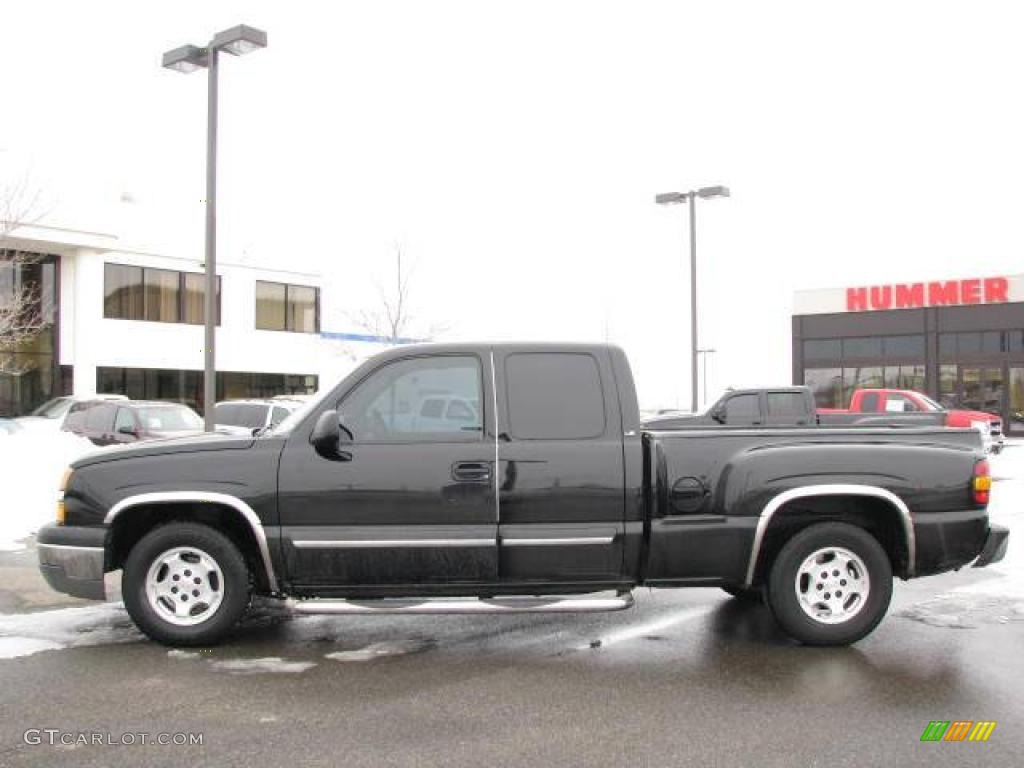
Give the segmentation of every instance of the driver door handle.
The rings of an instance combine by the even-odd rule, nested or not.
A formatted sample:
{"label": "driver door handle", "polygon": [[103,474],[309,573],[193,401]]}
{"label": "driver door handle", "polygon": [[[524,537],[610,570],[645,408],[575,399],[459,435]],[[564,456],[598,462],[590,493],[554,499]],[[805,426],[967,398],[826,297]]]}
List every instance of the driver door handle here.
{"label": "driver door handle", "polygon": [[491,467],[489,462],[471,461],[458,462],[453,465],[451,475],[454,480],[464,482],[482,482],[489,481],[491,477]]}

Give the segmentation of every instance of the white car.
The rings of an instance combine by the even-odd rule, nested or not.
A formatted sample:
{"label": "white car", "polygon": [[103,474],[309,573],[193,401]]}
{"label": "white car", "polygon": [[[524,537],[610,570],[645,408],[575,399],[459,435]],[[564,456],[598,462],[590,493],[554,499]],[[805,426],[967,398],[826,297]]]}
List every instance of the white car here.
{"label": "white car", "polygon": [[23,429],[36,431],[43,430],[58,431],[62,428],[66,416],[75,403],[90,400],[110,400],[125,401],[129,399],[127,396],[119,394],[99,394],[86,396],[60,396],[47,401],[38,407],[26,416],[20,417],[15,420]]}
{"label": "white car", "polygon": [[222,401],[216,404],[214,411],[215,431],[225,434],[250,436],[267,428],[275,426],[294,411],[301,407],[304,403],[298,400],[289,399],[283,398]]}

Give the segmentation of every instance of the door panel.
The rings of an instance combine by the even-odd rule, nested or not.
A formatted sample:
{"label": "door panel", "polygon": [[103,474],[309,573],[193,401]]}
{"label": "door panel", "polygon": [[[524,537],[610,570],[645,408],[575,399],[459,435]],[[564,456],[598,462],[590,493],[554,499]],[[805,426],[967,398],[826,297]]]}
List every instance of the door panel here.
{"label": "door panel", "polygon": [[525,351],[496,355],[499,402],[499,515],[500,575],[503,582],[617,582],[622,572],[625,499],[621,417],[608,358],[591,355]]}
{"label": "door panel", "polygon": [[[410,357],[382,364],[337,402],[343,423],[354,433],[353,443],[346,447],[351,461],[323,459],[306,440],[289,439],[282,456],[280,471],[280,511],[282,542],[289,576],[295,584],[363,587],[405,585],[421,588],[442,584],[489,581],[497,579],[497,529],[492,416],[486,407],[490,375],[486,363],[477,355]],[[450,422],[418,420],[423,401],[437,397],[459,398],[475,413]]]}

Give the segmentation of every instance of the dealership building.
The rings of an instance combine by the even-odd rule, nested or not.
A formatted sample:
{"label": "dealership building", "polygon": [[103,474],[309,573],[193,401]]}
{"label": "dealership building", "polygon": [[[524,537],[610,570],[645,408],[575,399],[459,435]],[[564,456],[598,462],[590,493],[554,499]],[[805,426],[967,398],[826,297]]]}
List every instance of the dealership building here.
{"label": "dealership building", "polygon": [[[121,393],[135,399],[176,400],[203,411],[204,277],[202,259],[130,249],[114,235],[40,226],[24,226],[5,239],[0,255],[0,298],[29,295],[41,320],[37,331],[13,346],[0,347],[0,417],[22,415],[54,396],[69,394]],[[318,273],[265,268],[218,259],[217,400],[313,392],[344,374],[360,358],[380,347],[370,337],[323,330],[323,318],[330,302]]]}
{"label": "dealership building", "polygon": [[1024,434],[1024,274],[973,278],[859,286],[796,292],[792,322],[793,383],[810,385],[819,407],[846,407],[853,389],[880,387],[912,389],[924,392],[947,407],[976,409],[1001,415],[1009,433]]}

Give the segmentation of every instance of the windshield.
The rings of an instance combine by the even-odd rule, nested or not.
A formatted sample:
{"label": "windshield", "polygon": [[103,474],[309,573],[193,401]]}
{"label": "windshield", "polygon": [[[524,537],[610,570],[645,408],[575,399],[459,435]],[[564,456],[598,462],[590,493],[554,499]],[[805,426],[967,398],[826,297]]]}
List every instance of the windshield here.
{"label": "windshield", "polygon": [[926,411],[936,411],[945,410],[942,406],[930,398],[922,394],[918,393],[918,397],[923,405]]}
{"label": "windshield", "polygon": [[164,432],[177,431],[201,431],[203,427],[203,421],[195,412],[184,406],[149,406],[136,409],[138,417],[143,426],[144,430]]}
{"label": "windshield", "polygon": [[29,415],[49,419],[55,419],[63,417],[67,412],[71,404],[71,398],[67,397],[59,397],[50,400],[44,403],[31,412]]}
{"label": "windshield", "polygon": [[216,405],[214,411],[214,420],[216,424],[249,428],[250,429],[261,428],[266,424],[268,405],[256,403],[236,403],[224,402]]}
{"label": "windshield", "polygon": [[282,435],[288,432],[304,419],[306,415],[312,411],[330,392],[332,388],[328,388],[316,393],[279,423],[271,427],[266,434]]}

